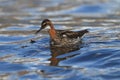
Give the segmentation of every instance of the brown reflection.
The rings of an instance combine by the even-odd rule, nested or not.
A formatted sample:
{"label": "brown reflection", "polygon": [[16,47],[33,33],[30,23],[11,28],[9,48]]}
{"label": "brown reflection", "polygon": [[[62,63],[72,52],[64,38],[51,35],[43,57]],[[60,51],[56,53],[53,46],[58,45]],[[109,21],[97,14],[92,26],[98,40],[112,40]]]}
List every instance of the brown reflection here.
{"label": "brown reflection", "polygon": [[66,54],[70,52],[75,51],[80,49],[78,45],[76,46],[72,47],[74,46],[70,47],[56,47],[50,46],[51,54],[51,58],[49,59],[50,61],[50,65],[53,66],[58,66],[59,62],[68,58],[73,57],[78,54],[75,54],[67,56],[61,58],[57,58],[57,56],[64,54]]}

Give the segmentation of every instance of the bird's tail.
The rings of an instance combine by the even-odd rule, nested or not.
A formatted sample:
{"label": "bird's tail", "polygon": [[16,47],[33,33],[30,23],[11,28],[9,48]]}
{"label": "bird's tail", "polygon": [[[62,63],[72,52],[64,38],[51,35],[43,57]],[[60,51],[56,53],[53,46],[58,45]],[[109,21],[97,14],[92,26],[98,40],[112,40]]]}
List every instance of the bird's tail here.
{"label": "bird's tail", "polygon": [[86,29],[84,30],[79,31],[79,35],[81,38],[84,34],[90,32]]}

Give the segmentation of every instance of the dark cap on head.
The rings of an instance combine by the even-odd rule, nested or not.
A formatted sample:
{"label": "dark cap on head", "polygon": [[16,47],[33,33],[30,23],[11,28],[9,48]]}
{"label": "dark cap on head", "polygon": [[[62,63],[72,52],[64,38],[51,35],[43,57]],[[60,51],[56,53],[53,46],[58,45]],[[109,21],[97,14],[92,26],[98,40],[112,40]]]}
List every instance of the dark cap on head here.
{"label": "dark cap on head", "polygon": [[51,21],[48,19],[44,19],[42,22],[42,23],[49,22]]}

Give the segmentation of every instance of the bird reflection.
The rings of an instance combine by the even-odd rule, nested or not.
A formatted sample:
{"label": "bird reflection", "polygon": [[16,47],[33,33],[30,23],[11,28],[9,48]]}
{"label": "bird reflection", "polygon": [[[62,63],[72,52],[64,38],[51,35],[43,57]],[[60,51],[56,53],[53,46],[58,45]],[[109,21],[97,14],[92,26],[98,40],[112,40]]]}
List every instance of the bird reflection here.
{"label": "bird reflection", "polygon": [[70,47],[56,47],[50,46],[51,54],[51,58],[49,59],[50,61],[50,65],[53,66],[58,66],[59,62],[68,58],[76,56],[78,54],[68,55],[70,56],[65,56],[61,58],[56,57],[59,56],[63,54],[66,54],[70,52],[75,51],[80,49],[79,45],[75,45],[77,46],[72,47],[74,46]]}

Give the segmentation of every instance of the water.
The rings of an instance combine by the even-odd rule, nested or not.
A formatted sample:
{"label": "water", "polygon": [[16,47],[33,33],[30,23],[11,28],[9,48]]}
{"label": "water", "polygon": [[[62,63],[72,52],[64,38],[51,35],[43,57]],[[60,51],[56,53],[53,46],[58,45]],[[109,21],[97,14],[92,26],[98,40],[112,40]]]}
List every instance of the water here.
{"label": "water", "polygon": [[[120,16],[120,11],[119,7],[120,1],[118,0],[62,0],[1,0],[0,3],[0,80],[119,80],[120,78]],[[82,40],[82,44],[81,44],[79,49],[72,51],[67,50],[69,49],[52,49],[49,45],[49,37],[48,32],[44,31],[38,35],[34,35],[35,31],[39,29],[41,21],[46,18],[52,20],[54,24],[56,29],[63,29],[77,31],[77,30],[88,29],[89,33],[84,36]],[[31,40],[35,40],[37,42],[31,42]]]}

